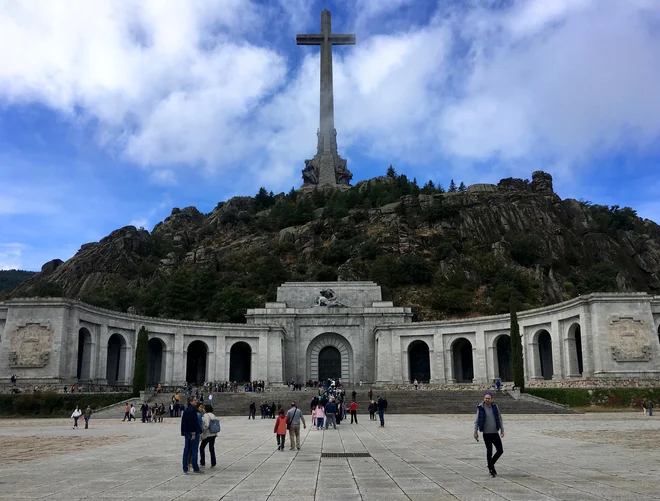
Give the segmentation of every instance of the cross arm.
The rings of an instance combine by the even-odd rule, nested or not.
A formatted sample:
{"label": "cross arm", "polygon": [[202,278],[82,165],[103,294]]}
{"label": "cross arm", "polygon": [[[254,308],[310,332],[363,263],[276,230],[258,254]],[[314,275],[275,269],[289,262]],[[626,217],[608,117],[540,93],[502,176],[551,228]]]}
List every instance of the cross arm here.
{"label": "cross arm", "polygon": [[298,34],[296,38],[297,45],[321,45],[324,40],[323,35],[317,34]]}
{"label": "cross arm", "polygon": [[336,35],[331,35],[328,40],[334,45],[356,45],[356,36],[353,34],[338,34]]}

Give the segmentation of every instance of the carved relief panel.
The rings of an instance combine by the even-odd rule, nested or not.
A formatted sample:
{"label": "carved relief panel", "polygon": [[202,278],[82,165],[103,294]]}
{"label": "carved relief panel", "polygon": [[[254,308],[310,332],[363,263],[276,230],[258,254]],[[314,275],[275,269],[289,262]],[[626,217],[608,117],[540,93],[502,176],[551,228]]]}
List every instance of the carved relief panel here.
{"label": "carved relief panel", "polygon": [[48,363],[54,337],[54,331],[49,324],[28,323],[22,326],[19,326],[13,329],[10,334],[10,342],[9,363],[10,367],[17,368],[40,368],[45,367]]}
{"label": "carved relief panel", "polygon": [[632,317],[613,317],[610,321],[609,329],[612,342],[611,350],[613,359],[619,362],[632,362],[649,361],[651,358],[651,347],[649,342],[648,327],[645,321],[636,319]]}

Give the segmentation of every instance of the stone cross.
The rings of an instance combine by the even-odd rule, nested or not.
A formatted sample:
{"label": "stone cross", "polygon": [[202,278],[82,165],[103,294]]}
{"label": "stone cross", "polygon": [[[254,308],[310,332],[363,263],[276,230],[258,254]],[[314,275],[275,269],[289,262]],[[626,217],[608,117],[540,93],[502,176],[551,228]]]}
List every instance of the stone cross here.
{"label": "stone cross", "polygon": [[298,34],[296,40],[298,45],[320,45],[321,52],[320,63],[320,107],[319,150],[336,154],[337,150],[335,137],[334,118],[333,83],[332,60],[332,45],[353,45],[357,42],[354,34],[332,34],[331,29],[331,13],[326,9],[321,12],[321,34]]}

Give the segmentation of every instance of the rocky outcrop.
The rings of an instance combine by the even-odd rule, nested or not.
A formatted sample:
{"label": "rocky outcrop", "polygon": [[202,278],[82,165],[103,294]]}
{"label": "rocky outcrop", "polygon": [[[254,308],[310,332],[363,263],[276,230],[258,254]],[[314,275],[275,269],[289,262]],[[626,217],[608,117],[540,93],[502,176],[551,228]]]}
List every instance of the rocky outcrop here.
{"label": "rocky outcrop", "polygon": [[[233,258],[249,274],[255,264],[267,257],[278,258],[288,277],[298,280],[316,280],[318,271],[332,269],[335,276],[342,280],[388,279],[373,262],[384,253],[394,256],[416,255],[427,261],[434,283],[446,279],[459,271],[469,280],[486,254],[501,260],[534,282],[539,303],[559,301],[576,294],[574,281],[600,262],[616,267],[616,283],[619,290],[660,291],[660,227],[654,222],[635,217],[634,213],[589,205],[572,199],[561,200],[553,191],[552,176],[537,170],[530,181],[513,178],[502,179],[497,185],[487,184],[472,185],[464,192],[407,194],[398,200],[386,199],[377,207],[357,205],[335,218],[328,217],[338,209],[310,207],[306,223],[276,228],[263,223],[276,212],[277,207],[259,208],[252,197],[237,197],[221,203],[209,214],[203,214],[194,207],[177,208],[150,232],[130,226],[116,230],[99,242],[83,245],[75,256],[66,262],[55,260],[46,263],[41,271],[16,289],[13,296],[37,294],[43,284],[57,284],[68,298],[101,290],[107,283],[144,284],[182,269],[220,269],[227,277],[233,270],[226,263]],[[424,291],[424,286],[410,285],[391,291],[393,299],[418,304],[423,309],[437,292]],[[389,176],[358,182],[352,190],[363,196],[393,186],[398,180]],[[479,302],[485,284],[475,288],[475,305]],[[314,193],[302,194],[298,197],[314,197]],[[274,201],[282,199],[285,195],[276,195]]]}

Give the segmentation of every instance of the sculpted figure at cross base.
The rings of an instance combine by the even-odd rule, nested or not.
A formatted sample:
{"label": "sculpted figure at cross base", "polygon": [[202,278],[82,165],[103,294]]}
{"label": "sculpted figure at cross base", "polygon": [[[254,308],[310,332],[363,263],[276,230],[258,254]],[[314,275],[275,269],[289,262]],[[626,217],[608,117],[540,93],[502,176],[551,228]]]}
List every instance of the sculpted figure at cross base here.
{"label": "sculpted figure at cross base", "polygon": [[319,178],[319,170],[317,166],[315,166],[313,160],[305,160],[305,168],[302,173],[304,182],[304,184],[318,184]]}
{"label": "sculpted figure at cross base", "polygon": [[321,306],[333,308],[342,307],[346,307],[339,300],[335,292],[331,289],[324,289],[320,291],[320,295],[315,302],[315,306]]}

